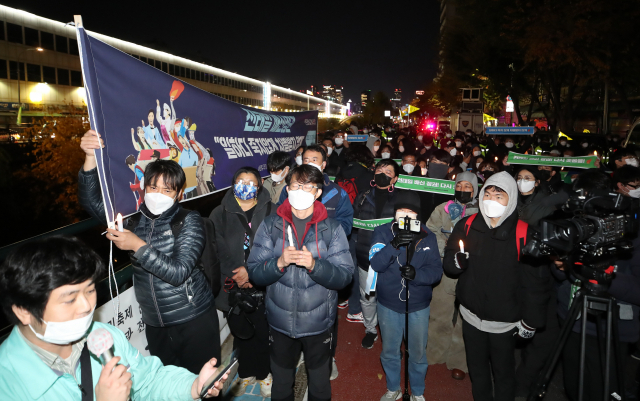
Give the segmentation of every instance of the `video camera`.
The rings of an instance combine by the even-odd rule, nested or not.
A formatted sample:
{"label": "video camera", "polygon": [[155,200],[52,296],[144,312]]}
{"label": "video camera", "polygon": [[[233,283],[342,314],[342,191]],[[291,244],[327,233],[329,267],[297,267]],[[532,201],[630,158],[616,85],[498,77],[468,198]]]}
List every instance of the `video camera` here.
{"label": "video camera", "polygon": [[608,193],[586,196],[583,190],[579,190],[574,196],[570,197],[562,207],[563,211],[574,216],[565,219],[555,220],[542,220],[537,231],[523,249],[523,254],[535,257],[546,256],[556,256],[565,261],[570,273],[584,284],[593,292],[605,292],[610,283],[616,261],[630,254],[633,248],[630,237],[637,235],[639,226],[638,215],[634,209],[631,199],[618,194]]}

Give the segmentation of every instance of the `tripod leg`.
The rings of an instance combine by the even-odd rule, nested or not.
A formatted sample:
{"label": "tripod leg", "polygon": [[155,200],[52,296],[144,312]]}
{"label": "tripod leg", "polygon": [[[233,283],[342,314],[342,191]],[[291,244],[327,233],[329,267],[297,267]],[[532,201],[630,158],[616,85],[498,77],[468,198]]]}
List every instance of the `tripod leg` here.
{"label": "tripod leg", "polygon": [[581,315],[582,322],[581,333],[580,356],[579,381],[579,392],[578,401],[583,401],[584,393],[584,376],[585,372],[586,352],[586,337],[587,315],[587,310],[588,304],[590,297],[586,295],[583,300],[582,309],[582,317]]}
{"label": "tripod leg", "polygon": [[612,299],[609,299],[607,306],[607,318],[606,335],[605,344],[606,348],[605,353],[605,367],[604,376],[605,380],[604,385],[604,401],[608,401],[610,392],[610,367],[611,357],[612,335],[612,322],[613,308],[614,308]]}
{"label": "tripod leg", "polygon": [[[603,380],[603,391],[605,387],[604,384],[606,382],[606,378],[605,374],[606,370],[606,349],[607,343],[606,336],[603,343],[602,336],[605,331],[604,329],[605,327],[602,321],[602,316],[599,312],[596,316],[596,335],[598,358],[598,363],[601,372],[601,376]],[[608,394],[605,391],[604,394]]]}
{"label": "tripod leg", "polygon": [[625,373],[624,371],[622,354],[620,349],[619,340],[619,335],[618,318],[619,314],[618,305],[614,303],[614,313],[617,314],[613,316],[612,327],[614,354],[616,361],[616,373],[618,384],[618,391],[622,401],[626,400],[625,379]]}
{"label": "tripod leg", "polygon": [[531,391],[526,401],[533,401],[540,397],[544,397],[549,381],[550,383],[552,372],[557,364],[566,343],[572,330],[577,317],[581,310],[582,305],[584,301],[584,290],[579,290],[575,295],[570,309],[568,313],[567,318],[560,330],[560,334],[546,363],[540,374],[535,386],[534,390]]}

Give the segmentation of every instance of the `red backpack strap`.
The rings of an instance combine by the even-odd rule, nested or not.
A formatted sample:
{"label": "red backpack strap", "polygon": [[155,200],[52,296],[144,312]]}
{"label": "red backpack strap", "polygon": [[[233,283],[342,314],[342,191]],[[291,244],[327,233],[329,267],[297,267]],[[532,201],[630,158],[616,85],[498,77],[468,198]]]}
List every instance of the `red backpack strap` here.
{"label": "red backpack strap", "polygon": [[521,243],[521,239],[524,245],[526,245],[526,241],[528,228],[528,223],[525,222],[521,220],[518,220],[516,230],[516,242],[518,254],[518,261],[519,261],[521,249],[520,250]]}
{"label": "red backpack strap", "polygon": [[477,215],[477,213],[470,216],[469,217],[465,223],[465,228],[466,236],[468,236],[469,230],[474,220]]}

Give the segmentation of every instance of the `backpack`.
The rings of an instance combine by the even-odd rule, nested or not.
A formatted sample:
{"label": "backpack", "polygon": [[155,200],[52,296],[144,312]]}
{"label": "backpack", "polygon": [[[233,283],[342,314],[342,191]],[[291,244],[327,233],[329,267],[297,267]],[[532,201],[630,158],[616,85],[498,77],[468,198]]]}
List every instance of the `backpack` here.
{"label": "backpack", "polygon": [[[518,254],[518,262],[520,259],[521,243],[526,246],[526,240],[528,228],[528,223],[518,219],[516,230],[516,243]],[[469,217],[465,223],[465,235],[468,236],[469,230],[474,220],[477,215],[477,212]]]}
{"label": "backpack", "polygon": [[[205,246],[201,255],[197,262],[197,266],[204,274],[208,282],[214,296],[217,297],[221,289],[221,272],[215,237],[215,227],[209,218],[200,216],[203,224],[205,236]],[[173,236],[177,238],[184,224],[184,220],[191,211],[180,207],[178,211],[173,217],[170,223]],[[128,219],[125,228],[133,232],[137,226],[141,218],[141,214],[136,214]]]}
{"label": "backpack", "polygon": [[355,182],[355,178],[351,178],[349,179],[341,177],[337,177],[334,182],[348,194],[351,205],[354,202],[358,194],[358,190]]}

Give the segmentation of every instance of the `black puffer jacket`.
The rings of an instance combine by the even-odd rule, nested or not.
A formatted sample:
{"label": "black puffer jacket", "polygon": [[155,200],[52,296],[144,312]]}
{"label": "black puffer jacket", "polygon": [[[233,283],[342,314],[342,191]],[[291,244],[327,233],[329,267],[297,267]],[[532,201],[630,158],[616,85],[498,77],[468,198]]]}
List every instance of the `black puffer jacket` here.
{"label": "black puffer jacket", "polygon": [[536,187],[533,193],[525,198],[519,193],[518,198],[517,209],[520,220],[534,226],[538,225],[540,220],[548,217],[553,214],[556,209],[555,205],[552,204],[553,198],[549,196],[550,194],[540,187]]}
{"label": "black puffer jacket", "polygon": [[[134,233],[148,244],[130,256],[134,272],[134,287],[137,300],[141,307],[144,323],[154,327],[163,327],[189,322],[212,307],[213,295],[204,274],[195,266],[203,251],[205,236],[201,218],[197,212],[193,211],[188,214],[177,238],[172,237],[171,220],[181,207],[177,203],[157,218],[151,214],[143,203],[140,208],[142,215]],[[106,225],[103,202],[96,168],[87,172],[81,169],[79,173],[79,202],[88,213]]]}
{"label": "black puffer jacket", "polygon": [[[368,270],[369,266],[369,252],[371,248],[374,230],[356,229],[354,228],[351,235],[350,242],[350,250],[354,259],[359,267],[364,270]],[[354,202],[354,219],[367,220],[371,220],[376,219],[375,190],[380,190],[374,187],[369,190],[358,194]],[[388,193],[387,200],[382,212],[380,218],[392,218],[396,215],[394,209],[396,196],[401,190],[396,189]]]}
{"label": "black puffer jacket", "polygon": [[[234,276],[233,270],[241,266],[248,267],[245,260],[244,243],[245,228],[242,221],[246,222],[246,215],[236,200],[233,191],[229,190],[225,195],[220,205],[213,210],[209,217],[215,226],[217,247],[221,265],[221,284],[224,289],[225,280]],[[252,249],[256,231],[267,215],[276,211],[276,205],[272,204],[269,192],[264,187],[258,195],[256,205],[250,222],[251,226],[250,243]],[[216,298],[216,307],[225,312],[229,310],[228,293],[223,289]]]}

